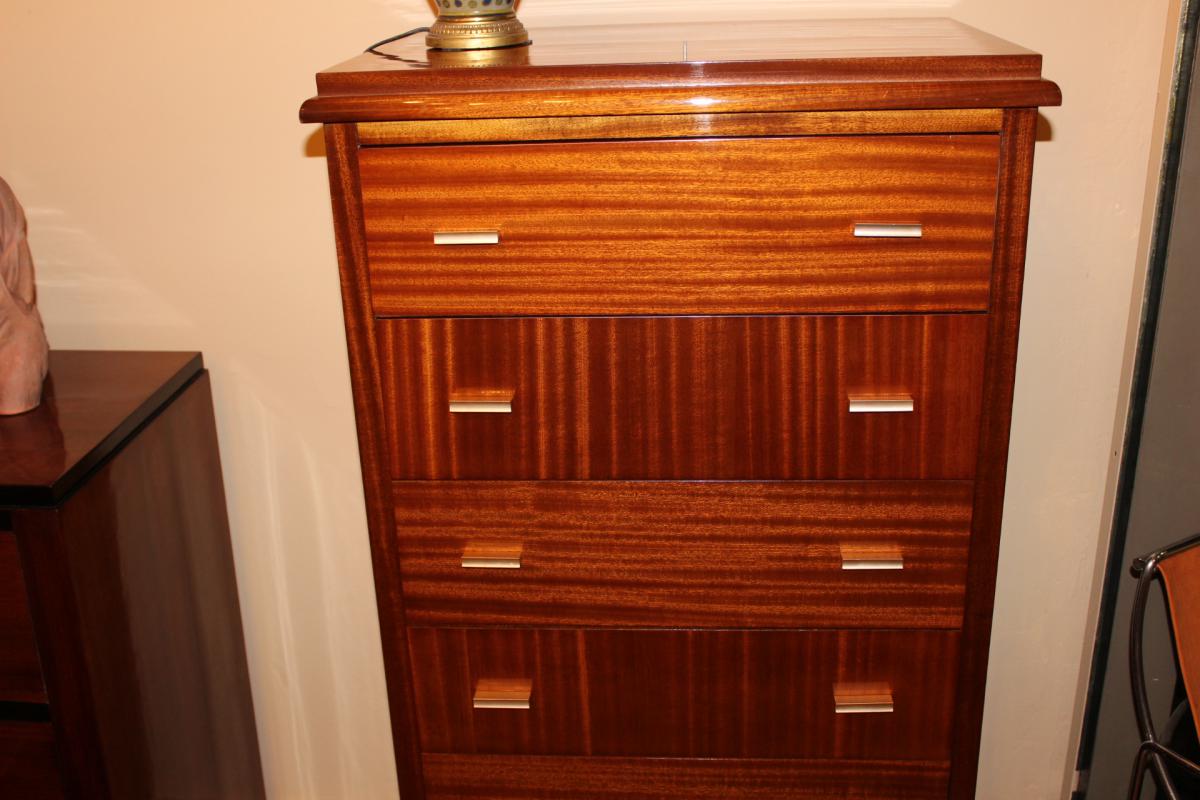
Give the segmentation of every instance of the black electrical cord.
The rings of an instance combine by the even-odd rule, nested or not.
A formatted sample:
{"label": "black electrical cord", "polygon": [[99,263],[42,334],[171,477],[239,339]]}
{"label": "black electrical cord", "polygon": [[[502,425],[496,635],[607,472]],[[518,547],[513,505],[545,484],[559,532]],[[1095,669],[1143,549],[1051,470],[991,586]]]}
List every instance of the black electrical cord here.
{"label": "black electrical cord", "polygon": [[376,49],[385,45],[416,34],[429,31],[430,27],[418,27],[375,43],[368,47],[364,52],[383,56],[387,55],[380,52]]}

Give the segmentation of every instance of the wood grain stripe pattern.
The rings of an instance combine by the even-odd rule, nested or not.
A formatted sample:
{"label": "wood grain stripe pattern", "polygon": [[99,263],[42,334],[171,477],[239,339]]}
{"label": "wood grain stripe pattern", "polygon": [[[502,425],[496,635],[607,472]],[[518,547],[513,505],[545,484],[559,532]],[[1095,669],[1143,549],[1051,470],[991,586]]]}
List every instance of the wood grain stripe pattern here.
{"label": "wood grain stripe pattern", "polygon": [[[704,479],[709,480],[970,479],[974,470],[986,317],[971,314],[928,316],[438,319],[382,320],[377,326],[394,479]],[[447,409],[452,391],[513,390],[512,414],[451,415]],[[849,396],[901,394],[914,397],[915,411],[905,414],[849,414]]]}
{"label": "wood grain stripe pattern", "polygon": [[931,111],[829,112],[641,115],[617,117],[572,117],[506,118],[471,120],[422,120],[364,123],[357,126],[362,146],[551,141],[608,139],[615,140],[704,137],[848,135],[978,133],[999,131],[1003,113],[996,109],[948,109]]}
{"label": "wood grain stripe pattern", "polygon": [[[602,627],[811,627],[954,628],[961,624],[972,491],[970,482],[852,483],[577,483],[439,482],[418,481],[395,484],[396,525],[404,567],[402,576],[407,622],[417,625],[571,625]],[[842,570],[842,550],[847,546],[889,548],[903,557],[904,569],[883,572]],[[520,569],[462,569],[465,548],[510,547],[519,541]]]}
{"label": "wood grain stripe pattern", "polygon": [[[376,316],[773,313],[986,310],[995,219],[998,136],[981,134],[563,143],[362,149],[360,163],[373,304]],[[855,223],[921,223],[925,234],[918,240],[855,238]],[[434,232],[499,230],[499,246],[464,248],[436,247]]]}
{"label": "wood grain stripe pattern", "polygon": [[427,800],[657,800],[668,797],[684,800],[913,800],[945,800],[947,789],[945,762],[912,762],[865,760],[798,761],[718,759],[645,759],[533,756],[475,756],[428,754],[424,756]]}
{"label": "wood grain stripe pattern", "polygon": [[[491,629],[410,628],[409,636],[422,747],[425,753],[573,755],[706,758],[869,758],[885,760],[947,760],[950,748],[958,633],[939,631],[774,631]],[[473,692],[480,677],[531,679],[532,707],[509,713],[472,709]],[[834,695],[835,684],[885,682],[893,689],[895,710],[889,714],[836,714]]]}

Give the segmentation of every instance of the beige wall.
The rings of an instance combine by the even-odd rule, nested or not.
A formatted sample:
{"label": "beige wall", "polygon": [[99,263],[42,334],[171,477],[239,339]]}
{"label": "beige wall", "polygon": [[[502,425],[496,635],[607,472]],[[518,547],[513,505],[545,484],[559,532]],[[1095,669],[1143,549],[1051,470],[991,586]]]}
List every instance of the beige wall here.
{"label": "beige wall", "polygon": [[[324,161],[305,151],[313,129],[296,122],[297,105],[312,92],[312,73],[377,39],[428,20],[420,0],[211,0],[204,2],[6,0],[0,32],[0,169],[28,207],[46,322],[54,347],[202,349],[213,372],[253,684],[269,786],[275,798],[373,798],[393,795],[395,785],[336,278]],[[1139,246],[1168,3],[1164,0],[963,0],[827,2],[757,2],[756,17],[909,14],[950,15],[1046,53],[1046,73],[1064,88],[1065,106],[1045,111],[1049,138],[1039,144],[1008,495],[979,795],[991,799],[1060,797],[1067,775],[1098,545],[1106,516],[1104,496]],[[583,20],[651,20],[679,12],[715,20],[752,12],[735,0],[526,0],[521,14],[530,27]]]}

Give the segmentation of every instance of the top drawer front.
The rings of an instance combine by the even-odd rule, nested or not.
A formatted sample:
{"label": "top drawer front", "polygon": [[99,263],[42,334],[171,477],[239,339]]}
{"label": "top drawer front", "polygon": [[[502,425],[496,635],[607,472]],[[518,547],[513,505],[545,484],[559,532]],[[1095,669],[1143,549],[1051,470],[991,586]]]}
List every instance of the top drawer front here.
{"label": "top drawer front", "polygon": [[[987,308],[997,187],[998,136],[981,135],[830,137],[513,145],[363,148],[360,163],[373,301],[376,315],[614,314],[847,312],[910,310],[982,310]],[[497,244],[435,245],[435,233],[497,233]],[[874,232],[909,236],[856,236],[856,224],[921,226]]]}

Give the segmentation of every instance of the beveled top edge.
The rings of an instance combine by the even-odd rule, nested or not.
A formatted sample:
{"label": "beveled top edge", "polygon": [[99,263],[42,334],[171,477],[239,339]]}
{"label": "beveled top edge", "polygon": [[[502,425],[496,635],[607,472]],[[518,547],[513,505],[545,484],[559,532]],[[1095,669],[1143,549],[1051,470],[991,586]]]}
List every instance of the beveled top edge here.
{"label": "beveled top edge", "polygon": [[438,54],[426,51],[420,36],[401,41],[386,57],[367,53],[317,75],[318,95],[304,103],[300,116],[304,122],[339,123],[388,120],[694,113],[701,104],[708,113],[740,112],[1033,107],[1060,104],[1059,87],[1041,78],[1041,55],[948,18],[925,17],[904,19],[828,20],[550,28],[534,34],[533,46],[484,52],[494,63],[448,66],[433,61],[477,59],[480,54]]}

